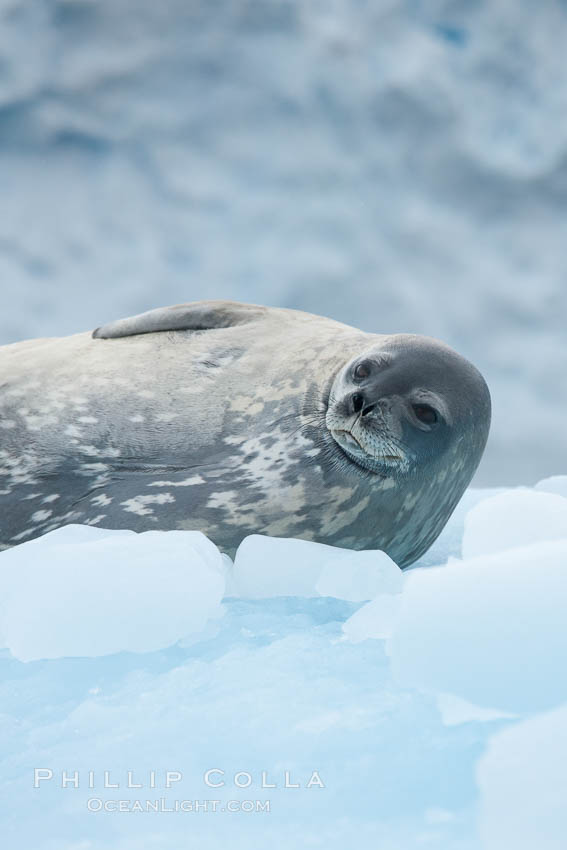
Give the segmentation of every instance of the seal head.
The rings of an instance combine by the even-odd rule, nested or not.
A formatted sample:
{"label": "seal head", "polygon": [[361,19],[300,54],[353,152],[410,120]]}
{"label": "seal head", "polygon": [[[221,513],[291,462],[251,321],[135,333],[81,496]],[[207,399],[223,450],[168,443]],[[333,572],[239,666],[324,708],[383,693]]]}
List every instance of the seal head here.
{"label": "seal head", "polygon": [[426,337],[398,334],[382,345],[377,345],[347,363],[334,380],[330,393],[326,424],[333,438],[350,461],[369,471],[382,475],[433,474],[444,456],[458,443],[475,469],[487,438],[490,421],[490,396],[485,381],[473,365],[447,346]]}
{"label": "seal head", "polygon": [[408,493],[419,492],[419,502],[425,500],[448,515],[470,482],[483,453],[490,425],[491,405],[488,387],[476,368],[456,352],[437,340],[421,336],[401,334],[389,337],[349,361],[335,378],[330,391],[325,423],[329,433],[342,455],[344,463],[353,465],[370,479],[395,480],[396,489]]}

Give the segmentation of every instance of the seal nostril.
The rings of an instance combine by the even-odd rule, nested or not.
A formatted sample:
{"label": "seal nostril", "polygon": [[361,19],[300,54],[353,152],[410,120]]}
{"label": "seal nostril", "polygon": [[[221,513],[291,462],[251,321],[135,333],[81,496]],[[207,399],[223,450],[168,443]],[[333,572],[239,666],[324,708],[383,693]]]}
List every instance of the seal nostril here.
{"label": "seal nostril", "polygon": [[374,410],[376,406],[376,404],[372,404],[365,407],[362,411],[362,416],[366,416]]}
{"label": "seal nostril", "polygon": [[363,395],[359,393],[354,393],[351,400],[352,404],[353,412],[357,413],[361,411],[363,407],[364,403],[364,399]]}

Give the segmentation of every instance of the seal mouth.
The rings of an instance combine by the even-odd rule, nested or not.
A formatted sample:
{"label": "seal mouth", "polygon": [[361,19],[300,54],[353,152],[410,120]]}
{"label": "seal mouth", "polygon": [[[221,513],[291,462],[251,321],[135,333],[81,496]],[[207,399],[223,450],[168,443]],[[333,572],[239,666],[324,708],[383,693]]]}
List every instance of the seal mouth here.
{"label": "seal mouth", "polygon": [[357,465],[371,471],[378,472],[382,472],[395,469],[402,471],[408,467],[408,459],[401,454],[388,453],[378,454],[369,454],[364,448],[354,434],[350,430],[342,428],[329,428],[330,432],[333,438],[339,447],[348,458]]}

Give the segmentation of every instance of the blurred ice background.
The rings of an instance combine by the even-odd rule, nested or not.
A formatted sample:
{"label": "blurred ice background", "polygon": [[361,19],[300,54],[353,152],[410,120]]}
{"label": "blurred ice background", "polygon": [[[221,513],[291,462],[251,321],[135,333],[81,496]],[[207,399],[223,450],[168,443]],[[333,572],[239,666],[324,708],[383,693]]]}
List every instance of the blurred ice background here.
{"label": "blurred ice background", "polygon": [[567,452],[566,403],[567,215],[567,4],[558,0],[454,0],[159,0],[0,0],[0,270],[3,309],[0,315],[0,344],[32,336],[68,334],[159,305],[203,298],[229,298],[311,310],[375,332],[419,332],[443,338],[475,362],[487,377],[494,399],[494,430],[476,482],[483,485],[529,483],[556,472]]}

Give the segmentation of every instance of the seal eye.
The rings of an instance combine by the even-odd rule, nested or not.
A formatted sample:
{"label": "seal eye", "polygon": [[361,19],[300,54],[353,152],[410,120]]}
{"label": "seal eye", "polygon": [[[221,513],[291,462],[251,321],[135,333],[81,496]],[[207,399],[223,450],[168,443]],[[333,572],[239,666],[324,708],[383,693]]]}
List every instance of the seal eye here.
{"label": "seal eye", "polygon": [[357,365],[354,370],[353,375],[355,381],[361,381],[369,377],[370,373],[370,364],[367,362],[362,362]]}
{"label": "seal eye", "polygon": [[424,424],[432,426],[438,423],[439,418],[435,409],[428,405],[424,404],[415,404],[412,408],[417,419]]}

